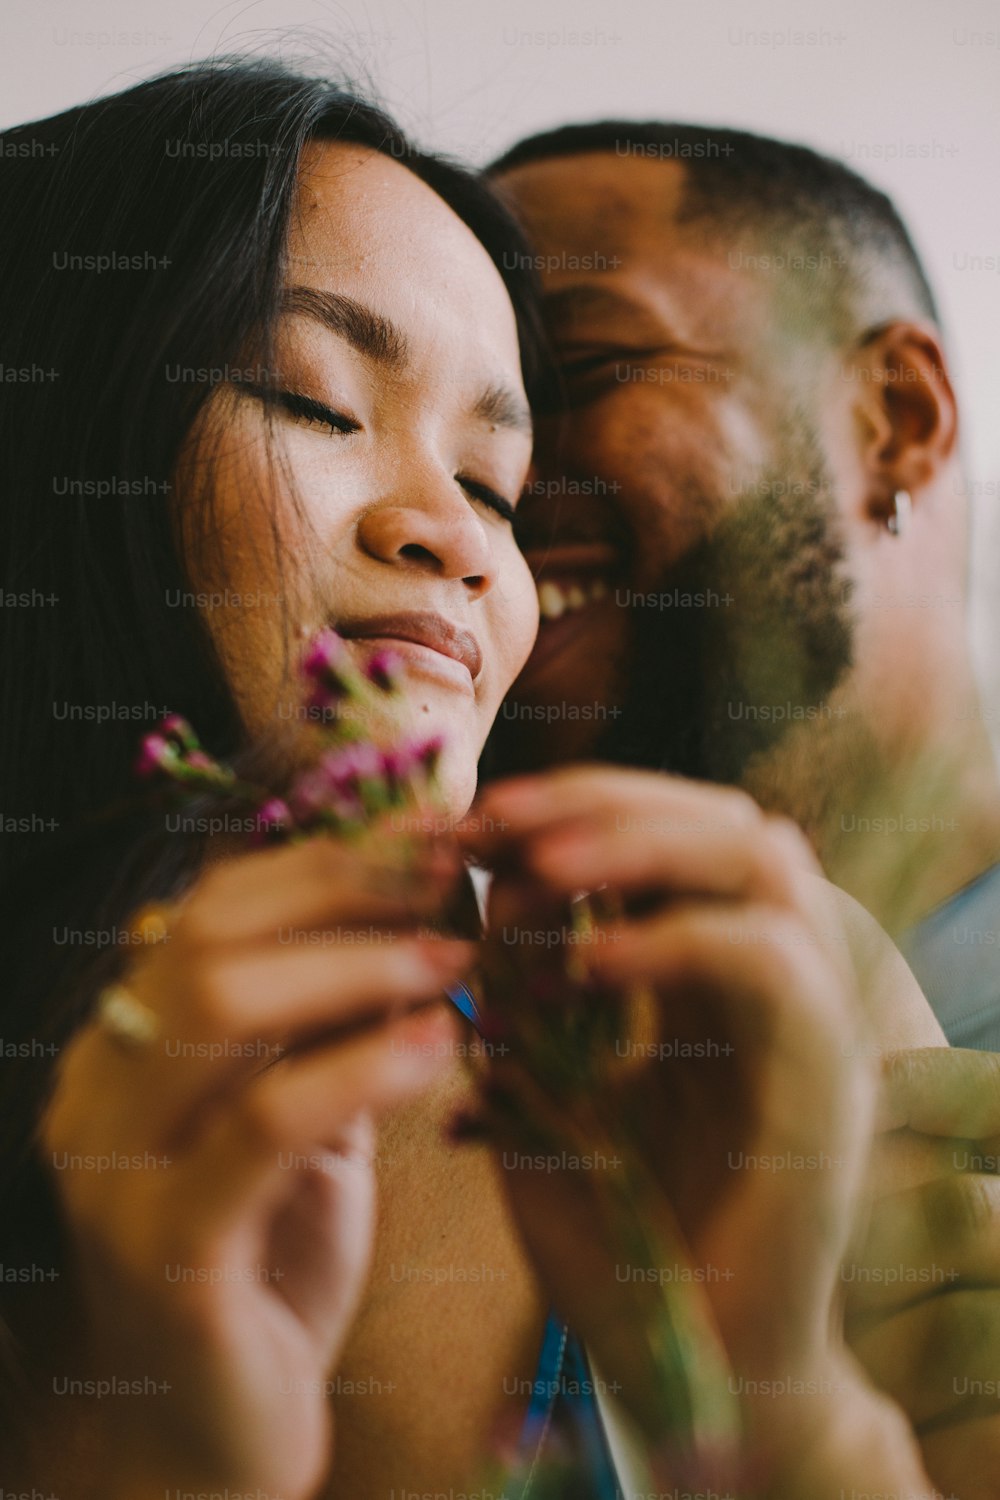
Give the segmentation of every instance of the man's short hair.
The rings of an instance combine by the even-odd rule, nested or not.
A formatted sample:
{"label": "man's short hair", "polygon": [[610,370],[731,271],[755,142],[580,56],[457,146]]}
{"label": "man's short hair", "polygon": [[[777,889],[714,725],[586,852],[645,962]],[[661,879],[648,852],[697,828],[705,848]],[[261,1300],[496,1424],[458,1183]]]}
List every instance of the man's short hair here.
{"label": "man's short hair", "polygon": [[485,169],[491,177],[533,161],[592,152],[614,152],[616,156],[677,161],[686,169],[676,222],[711,231],[715,228],[771,257],[771,269],[803,272],[799,287],[807,295],[811,325],[818,319],[835,344],[899,317],[922,316],[939,323],[935,299],[909,234],[890,199],[840,162],[800,145],[734,129],[652,121],[609,120],[568,125],[536,134],[517,143]]}

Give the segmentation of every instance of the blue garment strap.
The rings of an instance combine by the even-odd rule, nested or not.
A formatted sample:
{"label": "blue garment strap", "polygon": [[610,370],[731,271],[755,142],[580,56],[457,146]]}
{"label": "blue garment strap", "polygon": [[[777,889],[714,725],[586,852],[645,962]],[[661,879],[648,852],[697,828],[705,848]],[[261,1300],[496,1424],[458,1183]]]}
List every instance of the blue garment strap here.
{"label": "blue garment strap", "polygon": [[569,1333],[565,1353],[564,1399],[568,1417],[578,1437],[586,1472],[596,1500],[622,1500],[612,1458],[597,1399],[593,1375],[582,1346],[573,1335]]}
{"label": "blue garment strap", "polygon": [[481,1017],[471,990],[463,983],[459,982],[455,985],[447,988],[448,996],[460,1012],[475,1026],[477,1030],[481,1030]]}
{"label": "blue garment strap", "polygon": [[581,1345],[555,1313],[549,1313],[529,1403],[522,1427],[513,1473],[508,1477],[521,1487],[510,1500],[532,1500],[537,1470],[551,1480],[550,1466],[554,1465],[563,1486],[557,1493],[572,1496],[572,1500],[622,1500],[597,1401],[593,1377]]}
{"label": "blue garment strap", "polygon": [[902,936],[899,944],[952,1046],[1000,1052],[1000,864],[994,865]]}
{"label": "blue garment strap", "polygon": [[[573,1470],[572,1500],[622,1500],[596,1397],[594,1381],[582,1346],[558,1317],[550,1312],[545,1326],[540,1354],[529,1402],[520,1433],[514,1476],[522,1487],[517,1500],[531,1500],[531,1487],[536,1468],[551,1458]],[[472,992],[464,983],[447,988],[448,998],[479,1031],[482,1019]]]}
{"label": "blue garment strap", "polygon": [[550,1423],[560,1375],[563,1366],[568,1338],[568,1328],[551,1312],[546,1323],[530,1400],[521,1431],[520,1448],[526,1456],[532,1454],[543,1439]]}

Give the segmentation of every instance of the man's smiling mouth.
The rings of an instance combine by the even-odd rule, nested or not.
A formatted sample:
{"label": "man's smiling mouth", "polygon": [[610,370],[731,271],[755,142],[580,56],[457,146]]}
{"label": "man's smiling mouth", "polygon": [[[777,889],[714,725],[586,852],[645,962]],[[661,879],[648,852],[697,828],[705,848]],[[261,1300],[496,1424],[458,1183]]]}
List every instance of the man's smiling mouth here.
{"label": "man's smiling mouth", "polygon": [[548,578],[538,584],[538,593],[540,616],[543,621],[557,619],[565,614],[575,612],[607,596],[609,592],[608,582],[604,577],[568,583]]}
{"label": "man's smiling mouth", "polygon": [[557,543],[544,549],[532,548],[526,552],[527,561],[535,578],[542,623],[554,621],[607,599],[614,585],[622,578],[623,559],[620,547],[604,541]]}

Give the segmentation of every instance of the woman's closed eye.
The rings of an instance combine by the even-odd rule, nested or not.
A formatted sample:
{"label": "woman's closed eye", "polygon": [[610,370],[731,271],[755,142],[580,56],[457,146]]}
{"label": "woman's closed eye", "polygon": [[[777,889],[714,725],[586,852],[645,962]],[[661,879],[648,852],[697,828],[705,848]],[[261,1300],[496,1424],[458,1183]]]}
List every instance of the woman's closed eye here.
{"label": "woman's closed eye", "polygon": [[254,386],[246,386],[248,393],[260,399],[265,405],[278,406],[302,423],[323,429],[334,435],[347,435],[361,430],[361,423],[313,398],[294,391]]}
{"label": "woman's closed eye", "polygon": [[[361,423],[313,398],[293,391],[247,385],[246,391],[267,405],[277,405],[301,422],[324,429],[334,435],[347,435],[361,430]],[[504,496],[490,486],[463,473],[455,474],[455,480],[470,498],[484,506],[509,523],[513,522],[516,514],[514,505]]]}
{"label": "woman's closed eye", "polygon": [[456,474],[455,479],[469,497],[482,504],[509,523],[513,523],[516,515],[515,507],[502,495],[490,487],[463,474]]}

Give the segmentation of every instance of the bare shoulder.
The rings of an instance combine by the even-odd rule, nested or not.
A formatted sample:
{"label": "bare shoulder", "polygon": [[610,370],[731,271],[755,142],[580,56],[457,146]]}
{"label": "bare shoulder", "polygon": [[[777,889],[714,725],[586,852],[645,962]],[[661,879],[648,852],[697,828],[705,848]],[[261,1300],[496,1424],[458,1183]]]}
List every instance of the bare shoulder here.
{"label": "bare shoulder", "polygon": [[871,1027],[873,1043],[883,1052],[924,1047],[947,1047],[947,1040],[922,990],[900,951],[874,917],[854,898],[837,886],[818,877],[839,919],[858,979],[862,999]]}

